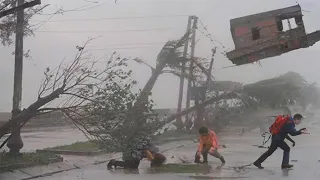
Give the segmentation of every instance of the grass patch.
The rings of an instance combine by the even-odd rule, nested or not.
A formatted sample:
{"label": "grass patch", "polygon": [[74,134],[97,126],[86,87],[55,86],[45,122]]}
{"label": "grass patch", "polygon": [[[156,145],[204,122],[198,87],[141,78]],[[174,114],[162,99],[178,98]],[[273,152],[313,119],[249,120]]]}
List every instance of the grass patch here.
{"label": "grass patch", "polygon": [[188,136],[173,137],[169,138],[155,138],[153,142],[154,142],[155,145],[160,145],[173,142],[181,141],[192,140],[196,140],[197,138],[197,137],[193,135],[190,135]]}
{"label": "grass patch", "polygon": [[153,168],[152,172],[155,173],[163,172],[172,173],[205,173],[210,172],[210,171],[212,167],[209,165],[190,164],[189,164],[167,164],[163,165],[161,167]]}
{"label": "grass patch", "polygon": [[58,146],[50,148],[46,148],[45,150],[57,150],[74,151],[89,152],[98,151],[102,150],[101,146],[95,141],[88,141],[84,142],[78,142],[68,145]]}
{"label": "grass patch", "polygon": [[3,171],[18,169],[20,168],[33,166],[38,165],[43,165],[55,162],[61,161],[62,159],[61,157],[55,154],[51,153],[21,153],[21,154],[17,156],[18,155],[13,156],[12,154],[5,152],[0,152],[0,172]]}
{"label": "grass patch", "polygon": [[198,135],[194,133],[189,133],[181,131],[168,131],[164,133],[160,135],[158,135],[153,137],[153,141],[155,145],[161,145],[167,143],[169,143],[177,141],[189,140],[198,139]]}

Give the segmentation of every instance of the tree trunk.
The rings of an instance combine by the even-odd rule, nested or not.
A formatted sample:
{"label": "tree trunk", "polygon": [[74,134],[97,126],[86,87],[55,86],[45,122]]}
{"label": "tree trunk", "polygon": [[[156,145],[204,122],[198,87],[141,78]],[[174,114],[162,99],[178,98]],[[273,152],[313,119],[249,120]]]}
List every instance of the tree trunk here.
{"label": "tree trunk", "polygon": [[5,134],[10,133],[10,128],[13,124],[14,126],[13,122],[17,122],[17,124],[21,124],[26,122],[28,121],[37,114],[37,110],[41,107],[55,99],[59,97],[64,91],[64,87],[57,89],[50,94],[44,97],[39,99],[28,107],[27,109],[23,109],[21,113],[18,116],[14,117],[13,117],[12,121],[10,121],[6,122],[3,126],[0,127],[0,138],[2,138]]}
{"label": "tree trunk", "polygon": [[147,100],[149,95],[150,95],[153,88],[157,80],[157,79],[162,72],[165,67],[166,66],[168,61],[169,61],[173,58],[173,54],[177,51],[178,48],[182,46],[189,37],[190,33],[191,32],[187,32],[176,44],[174,48],[170,49],[170,52],[164,57],[158,57],[158,63],[156,67],[151,76],[145,85],[138,98],[137,97],[137,102],[134,104],[133,109],[135,109],[141,105]]}
{"label": "tree trunk", "polygon": [[[205,115],[205,107],[199,107],[197,111],[197,118],[195,124],[195,128],[197,128],[197,129],[204,125],[205,121],[204,119]],[[216,52],[216,49],[212,49],[212,56],[208,71],[206,75],[207,75],[206,83],[205,84],[206,86],[209,85],[209,84],[211,80],[212,68],[213,68],[214,56]],[[206,87],[204,94],[204,96],[201,96],[201,102],[204,102],[206,99],[207,89]],[[204,72],[206,72],[206,70],[201,70]]]}
{"label": "tree trunk", "polygon": [[184,110],[179,113],[177,113],[167,118],[167,122],[170,122],[174,120],[179,117],[183,116],[192,112],[199,108],[206,107],[206,106],[223,99],[232,99],[238,97],[238,95],[234,92],[230,92],[225,94],[224,94],[214,97],[203,102],[199,104]]}

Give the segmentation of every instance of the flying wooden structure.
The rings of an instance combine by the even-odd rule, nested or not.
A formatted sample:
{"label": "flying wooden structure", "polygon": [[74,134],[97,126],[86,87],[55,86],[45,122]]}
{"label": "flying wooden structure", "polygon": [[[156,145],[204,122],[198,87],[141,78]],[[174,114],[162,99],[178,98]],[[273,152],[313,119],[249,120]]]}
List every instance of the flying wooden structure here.
{"label": "flying wooden structure", "polygon": [[[240,65],[251,63],[267,58],[277,56],[297,49],[310,47],[318,41],[320,41],[320,31],[316,31],[307,35],[304,24],[302,11],[300,5],[298,5],[289,7],[280,9],[232,19],[230,20],[231,32],[235,47],[235,49],[227,53],[228,59],[232,61],[233,64]],[[284,29],[286,25],[288,29]]]}

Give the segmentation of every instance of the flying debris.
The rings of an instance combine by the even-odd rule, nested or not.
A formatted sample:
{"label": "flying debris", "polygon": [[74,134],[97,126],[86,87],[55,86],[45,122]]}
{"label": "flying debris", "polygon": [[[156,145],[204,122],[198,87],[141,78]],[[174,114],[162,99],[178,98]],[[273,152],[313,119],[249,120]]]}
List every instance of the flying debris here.
{"label": "flying debris", "polygon": [[228,59],[232,61],[233,64],[237,65],[241,65],[256,62],[262,59],[281,55],[281,54],[302,48],[308,48],[320,40],[320,31],[317,31],[307,34],[305,28],[302,16],[303,16],[300,5],[290,7],[256,14],[237,18],[230,20],[231,32],[233,40],[235,45],[235,49],[227,53]]}

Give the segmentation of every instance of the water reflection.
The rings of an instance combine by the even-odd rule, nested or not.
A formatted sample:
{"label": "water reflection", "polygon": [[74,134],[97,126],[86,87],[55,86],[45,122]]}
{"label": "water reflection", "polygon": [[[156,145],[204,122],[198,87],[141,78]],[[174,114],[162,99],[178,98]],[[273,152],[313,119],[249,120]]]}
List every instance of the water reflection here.
{"label": "water reflection", "polygon": [[288,177],[289,175],[289,171],[291,170],[282,170],[282,174],[284,177]]}

